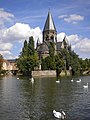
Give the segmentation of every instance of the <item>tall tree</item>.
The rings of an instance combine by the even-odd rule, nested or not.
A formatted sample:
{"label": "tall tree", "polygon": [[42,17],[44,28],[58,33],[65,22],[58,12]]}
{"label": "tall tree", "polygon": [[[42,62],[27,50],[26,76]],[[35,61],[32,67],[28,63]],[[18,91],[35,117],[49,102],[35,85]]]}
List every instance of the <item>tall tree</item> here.
{"label": "tall tree", "polygon": [[58,53],[56,56],[55,54],[55,62],[56,68],[56,72],[57,78],[59,76],[63,68],[64,64],[64,60],[61,58],[60,57]]}
{"label": "tall tree", "polygon": [[25,75],[30,75],[31,77],[32,73],[32,70],[34,70],[34,67],[38,66],[39,62],[38,59],[38,55],[34,48],[34,42],[33,37],[30,37],[29,40],[28,44],[25,39],[23,50],[22,48],[22,50],[21,54],[18,59],[17,61],[17,65],[20,71]]}
{"label": "tall tree", "polygon": [[26,40],[24,41],[24,45],[22,49],[21,56],[27,56],[27,52],[29,51],[27,51],[28,47],[28,44]]}
{"label": "tall tree", "polygon": [[28,48],[28,55],[30,56],[35,54],[34,44],[34,40],[32,36],[30,38],[29,36]]}
{"label": "tall tree", "polygon": [[49,53],[50,57],[52,57],[53,59],[55,52],[55,44],[52,42],[50,42],[49,45]]}

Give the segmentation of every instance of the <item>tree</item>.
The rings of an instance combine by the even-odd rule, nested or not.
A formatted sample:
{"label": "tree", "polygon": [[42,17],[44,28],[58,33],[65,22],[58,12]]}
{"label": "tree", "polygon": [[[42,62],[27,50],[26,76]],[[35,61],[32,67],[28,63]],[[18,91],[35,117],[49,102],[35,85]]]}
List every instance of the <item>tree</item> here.
{"label": "tree", "polygon": [[72,74],[75,75],[79,75],[80,73],[80,67],[81,69],[79,61],[80,59],[77,54],[73,51],[71,51],[70,54],[70,65],[72,69]]}
{"label": "tree", "polygon": [[56,69],[55,67],[56,71],[56,76],[58,77],[60,74],[63,68],[64,64],[64,60],[60,58],[59,54],[55,55],[55,61]]}
{"label": "tree", "polygon": [[52,57],[53,59],[55,52],[55,44],[52,42],[50,42],[49,45],[49,53],[50,57]]}
{"label": "tree", "polygon": [[27,56],[27,54],[28,50],[27,52],[28,46],[26,39],[24,42],[24,47],[22,49],[21,56]]}
{"label": "tree", "polygon": [[33,37],[30,37],[29,40],[28,44],[26,40],[25,40],[23,49],[22,50],[21,54],[18,59],[17,61],[17,65],[20,71],[20,73],[21,71],[23,75],[30,75],[31,77],[32,73],[32,70],[34,70],[34,67],[38,66],[39,62],[38,59],[38,55],[34,48],[34,42]]}
{"label": "tree", "polygon": [[3,63],[3,57],[0,53],[0,75],[2,73],[2,69]]}
{"label": "tree", "polygon": [[35,53],[34,44],[34,40],[32,36],[30,38],[29,36],[28,48],[28,56],[34,55]]}
{"label": "tree", "polygon": [[42,60],[42,70],[55,70],[55,60],[53,56],[53,58],[49,56],[43,59]]}

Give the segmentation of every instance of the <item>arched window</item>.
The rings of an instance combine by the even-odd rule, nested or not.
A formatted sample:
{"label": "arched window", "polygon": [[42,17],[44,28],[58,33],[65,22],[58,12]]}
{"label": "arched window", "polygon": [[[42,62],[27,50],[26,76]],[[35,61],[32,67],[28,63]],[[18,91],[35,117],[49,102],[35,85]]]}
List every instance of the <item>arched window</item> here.
{"label": "arched window", "polygon": [[54,43],[54,36],[51,36],[51,39]]}

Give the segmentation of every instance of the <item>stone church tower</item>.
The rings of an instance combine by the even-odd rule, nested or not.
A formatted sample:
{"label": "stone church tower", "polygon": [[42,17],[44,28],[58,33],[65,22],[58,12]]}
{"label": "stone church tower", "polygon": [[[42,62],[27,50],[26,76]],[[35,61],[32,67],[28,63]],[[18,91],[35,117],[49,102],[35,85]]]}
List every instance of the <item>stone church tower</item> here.
{"label": "stone church tower", "polygon": [[48,42],[52,42],[56,43],[57,41],[57,33],[55,25],[51,14],[50,10],[49,10],[47,18],[45,24],[43,31],[43,42],[46,42],[44,41]]}

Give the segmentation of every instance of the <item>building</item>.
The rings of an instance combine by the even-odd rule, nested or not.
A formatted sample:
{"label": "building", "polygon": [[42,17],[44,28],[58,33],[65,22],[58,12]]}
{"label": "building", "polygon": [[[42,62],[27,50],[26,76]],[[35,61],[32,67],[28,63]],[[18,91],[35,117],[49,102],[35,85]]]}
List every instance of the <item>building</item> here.
{"label": "building", "polygon": [[7,60],[3,59],[3,63],[2,68],[4,70],[9,72],[7,73],[15,74],[17,74],[15,73],[19,70],[18,69],[16,65],[16,59],[11,59]]}
{"label": "building", "polygon": [[72,46],[70,46],[66,37],[66,35],[64,38],[62,42],[57,42],[57,31],[53,20],[52,15],[50,11],[51,10],[49,10],[47,18],[45,24],[43,31],[43,41],[44,42],[40,43],[38,38],[37,43],[36,49],[38,53],[39,57],[39,59],[44,58],[48,56],[49,56],[49,43],[52,42],[54,43],[55,47],[55,53],[60,52],[60,50],[65,48],[67,51],[72,48],[70,47]]}

